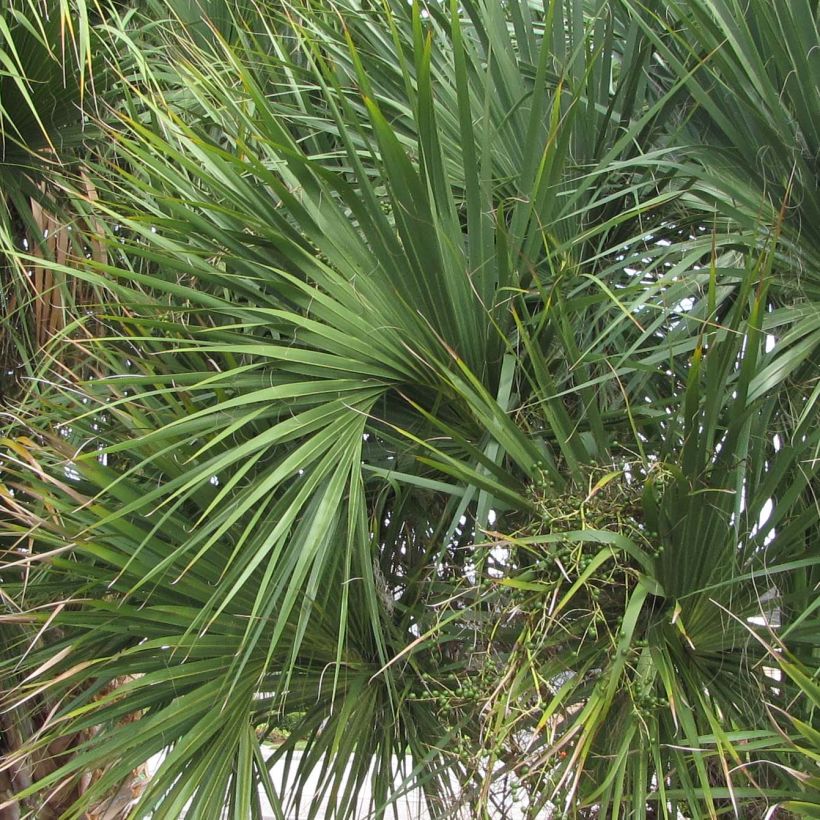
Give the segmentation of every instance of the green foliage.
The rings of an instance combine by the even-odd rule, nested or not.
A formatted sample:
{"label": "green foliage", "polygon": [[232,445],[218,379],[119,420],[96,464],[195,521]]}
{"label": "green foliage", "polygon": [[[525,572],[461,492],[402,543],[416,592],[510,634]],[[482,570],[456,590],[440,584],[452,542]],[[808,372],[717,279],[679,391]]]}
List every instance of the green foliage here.
{"label": "green foliage", "polygon": [[[106,108],[112,95],[112,77],[105,64],[105,45],[91,27],[104,21],[84,0],[38,2],[3,0],[0,21],[0,217],[0,404],[4,404],[5,394],[33,388],[43,345],[66,326],[68,313],[77,304],[91,299],[76,283],[44,265],[43,260],[64,262],[68,254],[102,256],[100,245],[84,236],[87,209],[82,199],[93,198],[95,192],[79,161],[88,147],[101,137],[97,119],[107,115]],[[24,261],[18,254],[27,250],[40,259]],[[74,198],[64,193],[68,185],[81,193]]]}
{"label": "green foliage", "polygon": [[[303,3],[221,6],[213,28],[176,6],[111,18],[106,52],[119,88],[116,115],[95,121],[106,139],[82,159],[95,199],[68,185],[90,214],[86,237],[105,245],[105,257],[75,249],[48,269],[109,296],[107,306],[65,328],[66,345],[82,349],[82,369],[55,366],[37,400],[21,403],[0,464],[6,618],[31,630],[28,651],[6,653],[4,706],[22,722],[48,709],[48,718],[7,761],[17,767],[61,737],[83,737],[73,754],[19,794],[28,800],[92,769],[101,774],[64,814],[78,818],[153,754],[168,753],[133,809],[133,816],[178,817],[261,817],[260,789],[281,816],[291,802],[350,818],[368,782],[372,811],[382,817],[404,788],[420,783],[434,817],[463,806],[473,817],[487,816],[498,783],[511,782],[529,811],[568,817],[761,817],[784,800],[798,814],[817,800],[812,699],[817,646],[817,317],[815,283],[804,272],[816,252],[800,221],[812,214],[811,148],[780,152],[807,129],[812,62],[795,41],[760,62],[775,27],[816,25],[808,0],[781,11],[759,1],[748,4],[748,22],[728,30],[729,4],[545,3]],[[755,176],[751,126],[739,127],[740,110],[765,130],[776,162]],[[272,749],[264,740],[294,714],[287,741]],[[270,764],[289,760],[286,783],[272,782]],[[756,66],[754,93],[741,89],[744,65]],[[307,775],[321,767],[319,793],[306,794]],[[17,250],[20,265],[43,262]],[[789,94],[771,95],[789,77]]]}

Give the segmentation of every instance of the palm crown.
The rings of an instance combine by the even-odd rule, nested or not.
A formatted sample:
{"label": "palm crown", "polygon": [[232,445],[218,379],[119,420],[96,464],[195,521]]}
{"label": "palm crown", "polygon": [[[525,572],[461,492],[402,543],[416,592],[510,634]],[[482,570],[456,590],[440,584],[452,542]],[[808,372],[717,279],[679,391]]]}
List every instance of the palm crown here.
{"label": "palm crown", "polygon": [[[818,64],[803,46],[818,24],[811,4],[749,4],[747,24],[733,18],[734,3],[546,3],[344,3],[229,6],[211,25],[155,24],[110,18],[146,55],[110,43],[117,106],[83,160],[94,186],[93,224],[107,257],[81,253],[50,268],[109,295],[92,332],[81,318],[63,334],[63,344],[82,351],[81,366],[48,372],[49,387],[19,409],[3,465],[13,621],[25,624],[4,665],[17,676],[5,699],[22,721],[43,723],[10,759],[15,767],[55,759],[20,796],[29,801],[92,769],[96,779],[65,811],[79,817],[152,755],[168,751],[133,811],[135,815],[260,817],[263,792],[277,811],[302,798],[308,773],[319,765],[335,817],[352,816],[365,783],[380,815],[406,784],[419,783],[437,816],[452,807],[453,790],[476,817],[488,810],[494,778],[513,777],[533,815],[667,817],[759,811],[790,798],[793,811],[818,799],[811,773],[811,658],[816,639],[816,429],[811,365],[816,361],[815,238],[805,227],[817,205],[810,86]],[[760,54],[778,26],[801,34],[767,61]],[[273,750],[264,743],[285,715],[295,716],[290,739]],[[299,759],[285,785],[267,774],[276,758]],[[59,737],[80,738],[72,756],[48,752]],[[757,127],[774,157],[762,166],[755,152]],[[318,816],[321,794],[303,800]]]}

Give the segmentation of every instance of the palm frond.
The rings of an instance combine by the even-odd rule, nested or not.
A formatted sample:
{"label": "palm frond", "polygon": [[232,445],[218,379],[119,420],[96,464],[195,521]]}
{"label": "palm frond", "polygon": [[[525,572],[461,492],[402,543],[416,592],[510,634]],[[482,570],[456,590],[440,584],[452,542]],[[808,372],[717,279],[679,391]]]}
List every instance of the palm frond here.
{"label": "palm frond", "polygon": [[[1,661],[14,676],[2,702],[24,718],[48,703],[51,718],[6,764],[17,767],[65,737],[84,737],[70,756],[19,793],[31,801],[92,769],[104,770],[65,815],[79,817],[152,755],[165,757],[133,809],[133,815],[261,817],[263,792],[280,815],[301,802],[311,816],[353,817],[361,798],[380,817],[407,787],[421,786],[436,817],[459,806],[480,817],[505,776],[520,787],[531,810],[570,816],[699,817],[765,809],[806,789],[798,724],[775,726],[765,706],[790,709],[789,691],[766,672],[778,666],[759,638],[776,628],[791,659],[811,664],[817,567],[815,383],[817,329],[811,288],[791,288],[795,259],[811,256],[776,197],[756,220],[750,207],[755,179],[720,175],[704,159],[708,147],[744,167],[745,153],[702,127],[699,158],[682,161],[700,117],[719,114],[732,61],[692,61],[694,46],[648,6],[573,2],[530,6],[473,0],[462,4],[290,4],[229,9],[224,22],[190,32],[178,7],[154,25],[142,68],[124,56],[117,73],[123,101],[117,117],[102,123],[109,151],[83,163],[99,199],[85,203],[106,257],[69,250],[47,270],[117,297],[118,307],[72,325],[64,340],[83,356],[83,376],[55,366],[49,388],[20,410],[16,434],[4,440],[1,509],[14,618],[38,635],[27,654]],[[298,716],[288,742],[273,750],[265,743],[283,715]],[[33,249],[15,254],[21,265],[46,265]],[[270,765],[287,765],[286,782],[272,782]],[[320,770],[318,791],[308,795],[308,774]],[[692,17],[709,33],[716,17]]]}

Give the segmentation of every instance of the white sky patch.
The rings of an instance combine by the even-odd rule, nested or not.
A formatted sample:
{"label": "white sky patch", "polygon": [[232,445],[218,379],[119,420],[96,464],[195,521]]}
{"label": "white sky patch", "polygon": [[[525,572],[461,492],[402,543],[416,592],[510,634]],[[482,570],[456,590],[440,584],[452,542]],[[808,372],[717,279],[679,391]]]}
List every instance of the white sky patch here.
{"label": "white sky patch", "polygon": [[761,509],[758,521],[758,529],[763,527],[771,516],[773,509],[773,502],[771,498],[768,498]]}
{"label": "white sky patch", "polygon": [[[506,566],[509,561],[509,549],[501,546],[494,546],[491,551],[491,554],[498,565]],[[504,574],[496,570],[490,569],[491,575],[498,576]]]}

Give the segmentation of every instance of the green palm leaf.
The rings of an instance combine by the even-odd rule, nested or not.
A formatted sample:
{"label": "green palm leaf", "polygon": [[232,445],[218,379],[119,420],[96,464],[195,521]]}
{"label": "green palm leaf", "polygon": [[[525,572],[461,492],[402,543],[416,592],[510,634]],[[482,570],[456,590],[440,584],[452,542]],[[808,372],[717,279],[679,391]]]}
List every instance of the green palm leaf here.
{"label": "green palm leaf", "polygon": [[[4,442],[2,506],[14,617],[39,635],[26,654],[3,661],[11,681],[3,703],[25,717],[51,703],[51,718],[9,764],[46,754],[56,737],[86,737],[73,754],[19,794],[29,802],[92,768],[105,770],[65,814],[77,818],[150,756],[166,755],[132,811],[134,816],[261,817],[263,792],[279,816],[300,802],[312,816],[354,817],[360,797],[381,817],[405,790],[420,785],[435,817],[464,801],[473,816],[484,816],[497,782],[512,777],[533,811],[563,811],[565,816],[702,817],[772,805],[803,788],[801,747],[774,727],[765,704],[787,709],[789,692],[765,673],[774,661],[756,637],[778,626],[793,657],[809,665],[814,649],[817,438],[811,368],[817,344],[811,290],[793,288],[794,259],[810,256],[777,203],[754,219],[746,175],[721,176],[704,159],[712,150],[744,163],[745,153],[680,111],[717,119],[735,68],[728,58],[692,63],[692,47],[648,7],[605,3],[500,4],[488,1],[462,4],[310,5],[232,9],[210,30],[158,23],[142,70],[124,57],[118,66],[124,106],[105,128],[110,154],[84,163],[100,198],[91,208],[107,260],[76,253],[50,269],[115,295],[121,307],[99,311],[100,334],[79,319],[64,336],[84,353],[82,377],[55,370],[38,402],[18,407],[18,431]],[[734,57],[756,70],[755,91],[774,105],[751,51],[756,35],[739,32]],[[284,746],[265,744],[284,715],[296,724]],[[694,160],[680,159],[696,136],[704,144]],[[692,18],[715,36],[698,3]]]}

